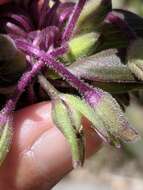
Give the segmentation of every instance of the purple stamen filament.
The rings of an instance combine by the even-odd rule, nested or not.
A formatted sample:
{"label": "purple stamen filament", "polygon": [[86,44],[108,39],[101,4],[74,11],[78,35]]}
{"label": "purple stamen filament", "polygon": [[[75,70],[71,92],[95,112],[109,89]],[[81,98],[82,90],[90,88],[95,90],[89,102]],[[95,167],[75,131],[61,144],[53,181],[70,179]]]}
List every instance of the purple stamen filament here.
{"label": "purple stamen filament", "polygon": [[74,10],[73,11],[73,12],[70,17],[67,25],[63,34],[62,38],[63,42],[68,41],[71,37],[76,23],[85,4],[86,2],[86,0],[79,0],[75,6]]}
{"label": "purple stamen filament", "polygon": [[[19,99],[21,95],[24,91],[28,84],[30,84],[32,79],[38,74],[45,65],[47,63],[43,62],[38,62],[38,63],[33,65],[31,70],[23,74],[21,78],[18,83],[17,87],[12,97],[12,98],[9,99],[6,104],[4,108],[1,112],[5,114],[8,114],[14,110],[17,102]],[[55,54],[53,55],[59,56],[61,53],[62,50],[62,52],[66,53],[63,51],[63,47],[61,47],[61,50],[58,48],[56,54],[56,50],[53,51],[48,54],[46,54],[47,56],[48,57],[52,55],[53,52]],[[36,54],[41,50],[39,50],[35,48],[36,51],[33,52]],[[24,43],[23,41],[22,43]]]}

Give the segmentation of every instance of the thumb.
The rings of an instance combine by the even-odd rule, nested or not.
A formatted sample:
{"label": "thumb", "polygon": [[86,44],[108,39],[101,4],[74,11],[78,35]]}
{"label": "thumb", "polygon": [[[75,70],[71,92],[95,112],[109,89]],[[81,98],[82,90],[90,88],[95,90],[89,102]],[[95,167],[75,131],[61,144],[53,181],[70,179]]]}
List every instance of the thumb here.
{"label": "thumb", "polygon": [[[64,137],[61,133],[55,126],[51,118],[51,103],[40,103],[23,109],[15,114],[14,129],[15,130],[13,143],[12,148],[9,154],[7,159],[4,164],[0,170],[0,189],[11,190],[45,190],[50,189],[68,172],[72,169],[72,165],[71,154],[69,145]],[[89,128],[89,124],[85,120],[85,130],[87,143],[86,144],[86,154],[89,155],[98,150],[101,144],[101,141],[94,131]]]}

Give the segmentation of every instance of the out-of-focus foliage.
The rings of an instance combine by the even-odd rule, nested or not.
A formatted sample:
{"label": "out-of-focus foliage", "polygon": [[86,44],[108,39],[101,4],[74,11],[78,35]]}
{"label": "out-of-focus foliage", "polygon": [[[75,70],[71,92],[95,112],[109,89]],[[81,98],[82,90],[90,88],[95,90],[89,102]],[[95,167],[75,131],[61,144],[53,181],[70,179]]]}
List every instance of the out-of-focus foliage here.
{"label": "out-of-focus foliage", "polygon": [[113,6],[117,8],[118,6],[118,8],[121,7],[121,8],[130,10],[137,13],[138,14],[142,16],[143,16],[143,1],[141,0],[113,0]]}

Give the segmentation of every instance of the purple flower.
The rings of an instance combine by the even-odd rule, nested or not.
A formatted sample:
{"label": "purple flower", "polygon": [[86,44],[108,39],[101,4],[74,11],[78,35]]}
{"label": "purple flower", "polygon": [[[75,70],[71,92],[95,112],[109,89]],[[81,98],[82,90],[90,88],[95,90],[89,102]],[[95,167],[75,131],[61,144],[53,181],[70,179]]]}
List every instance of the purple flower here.
{"label": "purple flower", "polygon": [[[67,49],[65,45],[67,41],[71,38],[77,20],[84,5],[87,0],[81,0],[74,5],[73,3],[62,3],[58,0],[53,2],[53,5],[50,4],[50,1],[45,0],[39,9],[39,1],[29,1],[25,4],[20,1],[16,3],[13,2],[8,4],[3,7],[0,7],[3,11],[2,10],[0,14],[1,16],[0,21],[6,33],[13,39],[19,49],[22,46],[23,49],[25,43],[30,44],[27,50],[32,52],[38,54],[38,48],[39,50],[39,56],[43,55],[40,52],[41,50],[52,56],[56,57],[65,53]],[[18,84],[14,94],[10,101],[14,102],[15,106],[19,98],[25,89],[25,88],[30,82],[35,75],[45,66],[45,62],[41,62],[38,66],[38,64],[32,66],[33,63],[30,63],[32,68],[31,71],[27,71],[21,78],[20,82]],[[22,43],[18,43],[20,39]],[[27,60],[29,63],[29,56]],[[63,26],[67,23],[66,27]],[[29,12],[29,8],[32,10]],[[22,45],[21,46],[19,47],[18,44]]]}
{"label": "purple flower", "polygon": [[[10,47],[12,44],[16,45],[16,52],[21,51],[25,59],[20,59],[19,63],[26,59],[27,67],[25,72],[24,70],[22,75],[17,82],[15,90],[8,100],[7,100],[5,105],[1,111],[1,120],[9,118],[11,114],[16,108],[17,103],[23,93],[29,85],[31,85],[32,81],[40,75],[44,75],[46,69],[54,71],[59,76],[79,92],[84,100],[77,99],[71,96],[69,99],[69,104],[73,103],[73,105],[67,109],[66,102],[61,101],[61,98],[57,91],[55,94],[53,90],[49,90],[51,99],[53,99],[55,103],[55,119],[65,135],[68,138],[71,145],[73,154],[78,157],[74,160],[82,159],[79,155],[80,154],[78,142],[74,141],[76,138],[76,130],[70,130],[73,138],[72,139],[66,128],[65,124],[63,124],[62,119],[59,115],[58,110],[64,110],[66,117],[66,121],[70,128],[72,127],[73,120],[76,124],[76,119],[73,109],[77,110],[75,113],[77,113],[88,118],[91,122],[94,128],[100,135],[103,139],[114,145],[119,145],[120,140],[129,141],[135,140],[139,134],[132,128],[130,128],[129,124],[116,100],[109,94],[97,88],[94,88],[70,72],[64,64],[65,63],[60,62],[62,56],[69,51],[68,43],[75,34],[76,25],[86,2],[86,0],[79,0],[76,4],[72,3],[63,3],[58,0],[54,1],[45,0],[42,5],[38,5],[40,1],[35,0],[31,1],[16,1],[0,7],[0,25],[4,34],[0,34],[2,40],[6,35],[10,36],[5,40]],[[111,1],[101,0],[100,10],[104,12],[105,5],[111,9]],[[71,115],[67,111],[72,111],[73,115],[71,119]],[[39,80],[40,85],[45,88],[45,84],[41,84]],[[101,19],[102,21],[105,16],[105,12]],[[2,126],[7,123],[7,119],[6,119]],[[110,15],[110,20],[115,21],[111,17]],[[55,99],[58,100],[56,105]],[[8,52],[8,48],[4,51]],[[33,96],[33,92],[29,94]],[[83,151],[81,156],[83,158]],[[64,118],[63,114],[60,115]],[[80,142],[82,142],[82,138]]]}

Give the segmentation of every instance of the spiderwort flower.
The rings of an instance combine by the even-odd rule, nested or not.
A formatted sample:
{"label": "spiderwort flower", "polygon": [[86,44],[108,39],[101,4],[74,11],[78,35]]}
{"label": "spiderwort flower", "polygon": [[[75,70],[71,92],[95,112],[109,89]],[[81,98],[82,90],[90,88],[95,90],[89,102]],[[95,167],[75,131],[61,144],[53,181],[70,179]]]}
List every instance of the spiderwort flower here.
{"label": "spiderwort flower", "polygon": [[[53,103],[53,119],[65,136],[70,144],[72,152],[74,166],[82,165],[84,160],[84,142],[82,132],[81,116],[87,117],[91,122],[94,128],[104,140],[116,145],[118,145],[120,140],[130,141],[135,140],[138,135],[135,130],[129,127],[129,124],[125,118],[116,100],[112,98],[112,96],[101,90],[90,86],[69,71],[64,64],[60,62],[62,56],[69,53],[70,48],[69,48],[72,38],[76,36],[76,24],[87,0],[79,0],[76,4],[70,3],[61,3],[59,0],[55,1],[45,0],[40,9],[39,5],[39,1],[32,1],[15,1],[3,7],[2,11],[0,13],[0,24],[3,26],[1,31],[8,34],[13,40],[18,50],[25,54],[25,58],[27,62],[28,67],[18,81],[14,92],[7,101],[1,112],[9,116],[16,108],[17,103],[23,93],[35,77],[37,77],[41,86],[45,90],[46,86],[41,79],[42,73],[44,76],[44,69],[50,69],[56,73],[69,84],[77,90],[82,96],[84,100],[70,95],[60,95],[54,92],[52,86],[48,91]],[[100,6],[102,20],[108,11],[104,14],[104,6],[111,4],[112,1],[102,0]],[[91,48],[92,44],[86,43],[84,44],[89,47],[84,47],[86,51]],[[81,52],[74,58],[76,59],[80,57]],[[94,16],[94,11],[91,12]]]}

